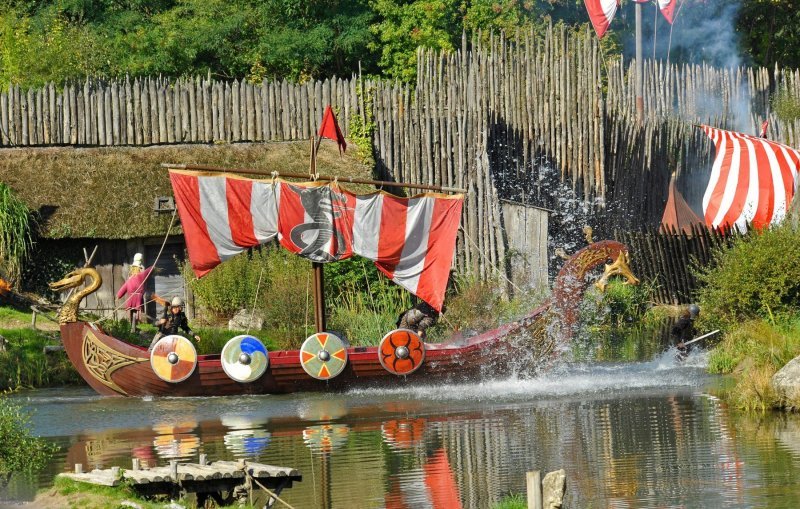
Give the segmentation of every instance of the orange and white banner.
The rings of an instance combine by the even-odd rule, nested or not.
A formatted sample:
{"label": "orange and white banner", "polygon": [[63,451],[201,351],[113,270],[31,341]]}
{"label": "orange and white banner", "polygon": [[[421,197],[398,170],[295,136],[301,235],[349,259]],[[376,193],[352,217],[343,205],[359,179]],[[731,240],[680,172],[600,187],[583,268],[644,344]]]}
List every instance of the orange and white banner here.
{"label": "orange and white banner", "polygon": [[356,254],[374,261],[378,269],[395,282],[427,302],[437,310],[441,308],[453,258],[464,195],[425,194],[406,199],[381,192],[359,196],[342,189],[335,183],[290,183],[280,180],[268,181],[173,170],[170,175],[187,244],[191,266],[199,278],[227,258],[277,237],[285,249],[316,262],[329,262],[344,259]]}

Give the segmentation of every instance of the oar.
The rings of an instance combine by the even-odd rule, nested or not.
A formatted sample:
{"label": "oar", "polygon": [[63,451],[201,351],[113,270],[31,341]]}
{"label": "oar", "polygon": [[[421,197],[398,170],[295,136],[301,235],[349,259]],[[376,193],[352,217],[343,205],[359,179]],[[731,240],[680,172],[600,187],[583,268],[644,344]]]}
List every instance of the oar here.
{"label": "oar", "polygon": [[684,342],[684,346],[687,346],[700,340],[714,335],[720,332],[720,330],[718,329],[693,339],[685,343]]}

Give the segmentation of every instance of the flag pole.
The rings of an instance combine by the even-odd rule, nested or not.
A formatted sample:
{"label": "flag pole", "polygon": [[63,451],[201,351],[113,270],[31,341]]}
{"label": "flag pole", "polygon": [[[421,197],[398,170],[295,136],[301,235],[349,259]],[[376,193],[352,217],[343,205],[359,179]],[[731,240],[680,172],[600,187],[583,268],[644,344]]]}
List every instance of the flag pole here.
{"label": "flag pole", "polygon": [[636,78],[635,82],[636,92],[636,108],[638,120],[642,121],[644,117],[643,86],[643,60],[642,37],[642,5],[639,3],[635,3],[635,22],[636,26],[635,30],[636,46]]}
{"label": "flag pole", "polygon": [[[316,332],[319,333],[326,331],[325,301],[324,280],[324,268],[323,263],[312,261],[313,281],[314,303],[315,325]],[[319,139],[313,134],[310,139],[311,152],[310,161],[310,175],[316,180],[318,176],[316,163],[317,155],[317,150],[321,136]]]}

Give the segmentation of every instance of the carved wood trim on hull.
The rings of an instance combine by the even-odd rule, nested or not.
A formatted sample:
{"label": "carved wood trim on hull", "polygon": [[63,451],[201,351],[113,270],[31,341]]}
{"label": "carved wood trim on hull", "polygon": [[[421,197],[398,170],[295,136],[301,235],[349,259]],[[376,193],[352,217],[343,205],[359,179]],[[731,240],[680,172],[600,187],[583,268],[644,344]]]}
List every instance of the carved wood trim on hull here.
{"label": "carved wood trim on hull", "polygon": [[146,362],[150,359],[130,356],[118,352],[101,342],[91,330],[87,330],[84,335],[82,347],[82,359],[87,370],[96,380],[122,395],[127,395],[127,392],[115,383],[111,377],[114,372],[123,367],[133,364],[142,362]]}

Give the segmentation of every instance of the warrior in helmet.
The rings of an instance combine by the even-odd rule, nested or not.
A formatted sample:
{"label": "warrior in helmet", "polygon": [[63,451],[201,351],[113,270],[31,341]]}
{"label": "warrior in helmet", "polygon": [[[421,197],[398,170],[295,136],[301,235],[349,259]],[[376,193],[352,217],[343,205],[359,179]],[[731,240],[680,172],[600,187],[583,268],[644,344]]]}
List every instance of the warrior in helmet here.
{"label": "warrior in helmet", "polygon": [[188,324],[188,320],[183,310],[184,303],[180,297],[173,297],[170,307],[165,307],[164,313],[162,318],[155,323],[160,327],[158,331],[154,337],[149,348],[150,350],[154,347],[158,340],[165,336],[170,335],[177,334],[179,329],[185,331],[187,335],[193,335],[196,341],[200,342],[200,337],[192,332]]}

